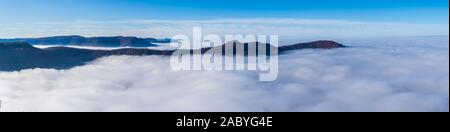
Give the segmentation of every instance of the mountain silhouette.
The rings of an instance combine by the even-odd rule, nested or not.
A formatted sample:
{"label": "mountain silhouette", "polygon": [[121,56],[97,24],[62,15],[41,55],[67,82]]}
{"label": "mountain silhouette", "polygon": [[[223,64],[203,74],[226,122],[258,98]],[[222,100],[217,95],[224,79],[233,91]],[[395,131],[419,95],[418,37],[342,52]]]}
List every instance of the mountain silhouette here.
{"label": "mountain silhouette", "polygon": [[[77,66],[82,66],[89,62],[102,57],[116,55],[146,56],[151,55],[169,56],[173,54],[176,50],[165,50],[143,49],[128,48],[112,50],[97,50],[83,49],[64,47],[54,47],[41,49],[33,47],[32,45],[26,42],[0,42],[0,71],[17,71],[26,69],[41,68],[64,69],[68,69]],[[212,51],[217,54],[232,55],[241,55],[245,56],[252,55],[258,55],[259,50],[247,52],[247,48],[253,47],[257,49],[261,46],[266,46],[267,51],[267,55],[281,54],[296,50],[307,49],[328,49],[345,47],[344,45],[331,41],[319,41],[307,43],[301,43],[292,45],[277,47],[271,45],[256,42],[252,43],[242,43],[235,41],[221,45],[223,46],[189,50],[180,50],[178,51],[189,53],[199,53],[204,54],[208,51]],[[234,53],[228,54],[223,51],[227,48],[232,48],[234,52],[243,49],[246,51],[239,54]],[[273,52],[277,49],[278,47],[278,52]]]}
{"label": "mountain silhouette", "polygon": [[150,38],[146,39],[134,37],[125,37],[121,36],[111,37],[86,37],[74,35],[72,36],[56,36],[52,37],[34,38],[29,38],[7,39],[0,39],[0,42],[26,42],[33,45],[52,45],[75,46],[83,46],[106,47],[147,47],[158,46],[152,43],[154,42],[157,43],[166,42],[170,40],[163,39],[165,40],[154,39]]}

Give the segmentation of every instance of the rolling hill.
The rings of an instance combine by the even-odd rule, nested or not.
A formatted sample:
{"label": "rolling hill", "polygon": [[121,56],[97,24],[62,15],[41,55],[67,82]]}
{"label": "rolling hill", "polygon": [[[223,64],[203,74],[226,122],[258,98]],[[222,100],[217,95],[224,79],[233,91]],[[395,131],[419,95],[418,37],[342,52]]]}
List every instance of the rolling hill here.
{"label": "rolling hill", "polygon": [[[54,47],[42,49],[33,47],[32,45],[26,42],[0,42],[0,71],[16,71],[25,69],[40,68],[66,69],[83,65],[98,58],[115,55],[121,55],[142,56],[153,55],[168,56],[173,54],[176,50],[164,50],[142,49],[127,48],[112,50],[97,50],[81,49],[65,47]],[[200,50],[200,53],[204,54],[208,51],[212,50],[218,53],[226,54],[222,49],[229,48],[233,48],[234,50],[238,50],[237,46],[242,46],[246,51],[251,46],[255,46],[256,49],[260,46],[267,46],[268,55],[274,55],[276,48],[278,48],[278,54],[282,54],[291,51],[305,49],[329,49],[345,47],[344,45],[331,41],[315,41],[317,42],[301,43],[287,46],[275,47],[269,44],[230,42],[218,47],[205,48],[190,50],[185,50],[187,53]],[[241,52],[241,54],[232,53],[232,55],[242,55],[246,56],[251,55],[256,55],[259,53]]]}

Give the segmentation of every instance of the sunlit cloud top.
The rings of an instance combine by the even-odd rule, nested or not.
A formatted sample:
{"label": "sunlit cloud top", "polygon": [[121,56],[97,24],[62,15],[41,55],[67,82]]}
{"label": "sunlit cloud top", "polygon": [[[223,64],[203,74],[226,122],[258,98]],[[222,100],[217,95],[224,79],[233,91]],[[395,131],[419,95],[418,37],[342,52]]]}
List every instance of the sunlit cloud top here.
{"label": "sunlit cloud top", "polygon": [[334,38],[363,37],[398,36],[415,36],[438,35],[448,35],[448,24],[425,24],[403,23],[388,23],[364,22],[340,20],[312,19],[295,19],[255,18],[250,19],[224,19],[202,20],[129,20],[107,21],[97,21],[81,20],[65,22],[58,21],[37,23],[30,23],[8,24],[0,25],[0,36],[4,38],[25,37],[39,37],[61,35],[105,36],[119,36],[158,37],[171,37],[177,34],[191,35],[193,27],[202,27],[205,34],[229,35],[230,34],[260,34],[279,35],[283,37],[297,37],[310,38],[314,37],[319,39]]}

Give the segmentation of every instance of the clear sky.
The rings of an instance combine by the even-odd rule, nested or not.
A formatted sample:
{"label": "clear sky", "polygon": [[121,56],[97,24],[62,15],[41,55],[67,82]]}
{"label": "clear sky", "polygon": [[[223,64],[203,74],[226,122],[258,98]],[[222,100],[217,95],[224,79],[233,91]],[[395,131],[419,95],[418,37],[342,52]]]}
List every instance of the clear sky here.
{"label": "clear sky", "polygon": [[209,20],[214,19],[245,18],[275,18],[308,19],[346,20],[350,21],[369,22],[409,23],[412,24],[443,24],[448,25],[449,13],[449,0],[0,0],[0,29],[2,24],[18,25],[18,23],[27,23],[48,22],[63,21],[67,22],[80,20],[99,21],[124,20]]}

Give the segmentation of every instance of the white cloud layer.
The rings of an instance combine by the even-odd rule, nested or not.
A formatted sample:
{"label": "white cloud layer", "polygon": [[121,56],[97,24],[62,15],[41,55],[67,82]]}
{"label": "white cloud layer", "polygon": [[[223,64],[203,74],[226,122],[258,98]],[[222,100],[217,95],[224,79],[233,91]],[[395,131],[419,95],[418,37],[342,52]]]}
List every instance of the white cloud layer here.
{"label": "white cloud layer", "polygon": [[199,26],[203,27],[205,34],[217,34],[221,35],[228,34],[264,34],[310,38],[334,38],[357,37],[390,36],[408,36],[431,35],[448,35],[449,24],[427,24],[395,23],[363,22],[340,20],[304,19],[274,18],[249,18],[247,19],[228,19],[206,20],[133,20],[111,21],[92,21],[82,20],[71,22],[19,23],[0,25],[0,38],[21,37],[38,37],[60,35],[72,35],[97,36],[115,36],[119,35],[128,36],[151,37],[171,37],[177,34],[192,34],[192,26]]}
{"label": "white cloud layer", "polygon": [[103,58],[84,66],[66,70],[37,69],[18,72],[0,72],[0,99],[3,103],[0,111],[445,111],[449,112],[449,58],[448,37],[418,38],[425,41],[410,41],[415,39],[409,38],[371,41],[361,40],[351,40],[347,44],[355,47],[350,48],[331,50],[303,50],[280,56],[280,72],[278,80],[273,82],[258,82],[258,73],[242,72],[176,72],[170,69],[168,58],[164,57],[141,57],[119,56]]}

